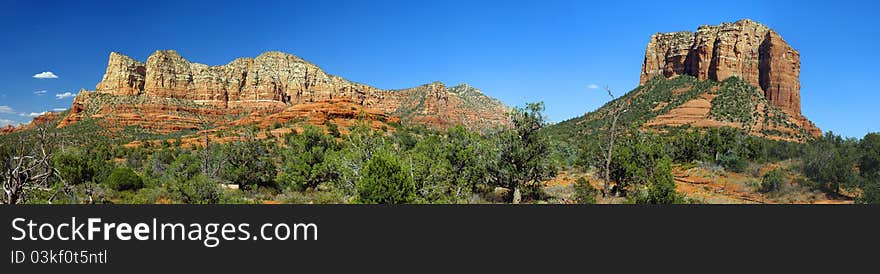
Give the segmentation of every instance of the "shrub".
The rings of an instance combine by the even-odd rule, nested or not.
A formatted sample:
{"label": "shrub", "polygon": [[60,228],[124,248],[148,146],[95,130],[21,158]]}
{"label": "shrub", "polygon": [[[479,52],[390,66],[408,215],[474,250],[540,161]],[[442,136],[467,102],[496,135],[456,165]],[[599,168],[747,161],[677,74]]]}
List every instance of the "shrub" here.
{"label": "shrub", "polygon": [[128,168],[115,168],[107,179],[106,183],[110,188],[118,191],[133,190],[137,190],[143,187],[143,181],[135,172]]}
{"label": "shrub", "polygon": [[356,185],[358,192],[359,202],[364,203],[394,204],[411,203],[415,198],[416,190],[413,181],[408,172],[404,171],[399,159],[390,153],[385,151],[376,151],[367,162],[362,172],[361,178],[357,181]]}
{"label": "shrub", "polygon": [[826,134],[809,144],[802,158],[803,162],[802,171],[804,175],[820,184],[824,190],[834,193],[838,193],[841,187],[848,188],[858,181],[858,175],[855,171],[859,160],[857,156],[858,147],[853,139],[845,139],[828,131]]}
{"label": "shrub", "polygon": [[661,161],[668,160],[663,148],[663,144],[657,141],[659,137],[647,133],[635,132],[632,137],[622,140],[619,145],[615,146],[614,151],[613,159],[610,166],[610,175],[611,181],[616,182],[618,186],[623,189],[631,187],[639,188],[648,185],[653,173],[652,168],[657,166]]}
{"label": "shrub", "polygon": [[863,183],[861,185],[862,194],[856,199],[856,203],[869,204],[880,204],[880,171],[863,179]]}
{"label": "shrub", "polygon": [[159,202],[168,195],[168,194],[164,188],[143,188],[135,192],[120,192],[120,194],[114,202],[114,203],[129,204],[155,204]]}
{"label": "shrub", "polygon": [[745,172],[749,165],[749,162],[741,157],[735,154],[726,154],[719,157],[719,164],[724,167],[728,170],[734,172],[740,173]]}
{"label": "shrub", "polygon": [[218,183],[203,175],[198,175],[189,179],[178,181],[174,190],[180,197],[182,202],[189,204],[214,204],[219,202],[222,197],[222,191]]}
{"label": "shrub", "polygon": [[574,190],[575,201],[579,204],[594,204],[596,201],[596,196],[597,190],[582,177],[580,177],[573,186]]}
{"label": "shrub", "polygon": [[880,172],[880,133],[868,133],[861,141],[859,145],[859,150],[863,153],[859,160],[859,168],[863,176],[864,177],[868,177],[876,173]]}
{"label": "shrub", "polygon": [[87,182],[94,182],[100,180],[102,172],[106,177],[106,170],[104,161],[93,153],[89,153],[83,149],[75,148],[70,148],[54,155],[52,160],[53,165],[60,175],[68,184],[75,185]]}
{"label": "shrub", "polygon": [[168,166],[166,175],[173,180],[180,178],[186,179],[194,177],[198,174],[202,173],[202,163],[200,157],[192,153],[181,153],[176,157],[172,163]]}
{"label": "shrub", "polygon": [[326,120],[324,125],[326,126],[328,131],[332,136],[337,138],[341,136],[341,134],[338,128],[338,125],[334,123],[333,124],[330,120]]}
{"label": "shrub", "polygon": [[658,161],[653,168],[647,185],[647,189],[643,191],[643,193],[636,195],[635,202],[641,204],[672,204],[685,202],[683,198],[678,192],[677,194],[674,179],[671,173],[671,162],[667,157]]}
{"label": "shrub", "polygon": [[775,191],[779,189],[785,179],[785,174],[779,169],[774,169],[763,176],[762,182],[761,182],[759,187],[759,191],[765,193]]}
{"label": "shrub", "polygon": [[276,167],[267,144],[254,139],[255,134],[246,135],[246,140],[222,145],[216,147],[218,153],[226,154],[225,160],[219,172],[220,178],[240,185],[243,189],[248,190],[254,189],[260,186],[269,186],[274,187],[274,179],[276,176]]}
{"label": "shrub", "polygon": [[323,133],[319,128],[313,127],[306,127],[302,134],[289,135],[287,139],[287,148],[280,149],[282,156],[281,172],[276,177],[276,181],[282,186],[291,188],[299,191],[317,187],[319,183],[330,181],[334,176],[325,162],[327,154],[337,149],[336,141],[331,137]]}

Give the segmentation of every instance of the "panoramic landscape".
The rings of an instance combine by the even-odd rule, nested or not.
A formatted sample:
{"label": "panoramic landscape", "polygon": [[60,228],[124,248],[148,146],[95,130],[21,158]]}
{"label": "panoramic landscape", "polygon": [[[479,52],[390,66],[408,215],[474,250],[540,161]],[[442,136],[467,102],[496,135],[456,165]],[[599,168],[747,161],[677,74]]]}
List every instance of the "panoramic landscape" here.
{"label": "panoramic landscape", "polygon": [[[657,28],[642,36],[638,57],[642,66],[627,66],[628,77],[639,81],[625,89],[606,87],[600,80],[582,79],[599,107],[575,101],[571,116],[548,115],[557,105],[541,96],[560,97],[551,90],[534,91],[522,100],[501,100],[504,90],[488,90],[476,83],[446,83],[430,80],[404,88],[386,88],[361,75],[354,81],[299,52],[268,50],[247,57],[217,52],[226,63],[201,62],[199,50],[129,46],[138,52],[105,51],[102,72],[83,71],[95,86],[56,94],[66,105],[41,105],[49,111],[18,114],[26,118],[17,122],[7,119],[0,131],[0,172],[3,182],[2,204],[854,204],[880,203],[880,133],[862,132],[860,136],[840,135],[826,128],[802,101],[818,102],[810,96],[833,91],[802,92],[802,59],[810,58],[784,39],[788,35],[752,18],[701,22],[686,30]],[[34,72],[33,78],[49,81],[60,76],[48,70]],[[5,95],[0,100],[0,113],[17,115]],[[396,72],[423,75],[415,67]],[[509,76],[511,85],[525,81]],[[599,63],[582,63],[577,66],[604,66]],[[34,99],[48,92],[37,90]],[[545,77],[534,81],[555,81]]]}

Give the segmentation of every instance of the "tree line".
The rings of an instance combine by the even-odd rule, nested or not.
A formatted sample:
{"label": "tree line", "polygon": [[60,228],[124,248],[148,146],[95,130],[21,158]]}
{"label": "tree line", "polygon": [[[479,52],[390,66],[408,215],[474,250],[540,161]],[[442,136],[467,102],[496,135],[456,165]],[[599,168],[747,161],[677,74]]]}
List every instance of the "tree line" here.
{"label": "tree line", "polygon": [[[61,129],[39,127],[26,133],[0,136],[0,170],[3,180],[3,203],[254,203],[266,201],[289,203],[459,203],[539,201],[543,199],[542,182],[554,177],[560,168],[590,171],[607,184],[598,190],[581,177],[573,186],[576,202],[593,203],[599,197],[621,197],[631,203],[695,203],[676,192],[672,166],[693,163],[707,163],[734,172],[744,172],[749,165],[791,160],[798,162],[797,171],[808,179],[804,183],[833,195],[850,194],[860,203],[880,203],[880,134],[872,133],[861,139],[844,138],[830,132],[805,144],[767,140],[734,128],[697,129],[682,127],[653,131],[627,126],[574,137],[555,135],[548,131],[543,103],[532,103],[510,112],[511,126],[477,131],[458,126],[441,131],[418,126],[397,126],[376,131],[361,123],[352,127],[348,134],[328,133],[321,127],[303,126],[301,131],[278,137],[270,134],[261,139],[256,128],[238,128],[236,141],[214,144],[207,137],[203,146],[183,147],[172,139],[130,147],[102,139],[69,141]],[[784,172],[775,170],[762,176],[758,191],[775,192],[786,178]],[[609,137],[616,137],[615,145],[608,146]]]}
{"label": "tree line", "polygon": [[[17,134],[0,137],[0,159],[6,181],[19,178],[17,194],[3,199],[4,204],[26,203],[248,203],[270,200],[295,203],[457,203],[481,202],[481,194],[493,192],[497,188],[509,189],[500,199],[511,203],[540,198],[539,182],[555,175],[554,166],[549,163],[547,139],[538,132],[546,125],[541,102],[514,109],[510,114],[513,126],[477,132],[458,125],[445,130],[434,130],[418,126],[399,126],[393,129],[373,130],[363,123],[353,126],[346,135],[327,133],[320,127],[304,125],[301,131],[278,137],[258,138],[257,128],[240,128],[237,140],[225,143],[211,143],[209,138],[202,146],[183,147],[170,139],[157,143],[143,142],[141,146],[129,147],[107,142],[89,142],[73,145],[60,142],[60,138],[44,138],[31,134]],[[33,167],[23,176],[16,166],[17,161],[25,161]],[[31,149],[42,142],[41,149]],[[41,132],[52,131],[42,127]]]}

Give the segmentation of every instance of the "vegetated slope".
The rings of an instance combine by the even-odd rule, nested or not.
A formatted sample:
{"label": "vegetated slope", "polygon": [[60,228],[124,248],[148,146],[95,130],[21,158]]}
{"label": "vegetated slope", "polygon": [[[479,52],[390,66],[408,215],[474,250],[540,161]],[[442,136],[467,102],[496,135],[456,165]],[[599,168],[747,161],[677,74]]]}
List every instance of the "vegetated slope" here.
{"label": "vegetated slope", "polygon": [[664,132],[667,127],[680,127],[684,126],[693,128],[726,127],[740,128],[752,135],[770,139],[801,142],[808,140],[821,133],[809,121],[795,118],[770,103],[758,89],[734,76],[720,82],[709,80],[701,81],[691,76],[682,75],[671,78],[656,77],[617,99],[592,112],[548,127],[546,131],[562,140],[580,138],[584,135],[593,135],[608,128],[609,116],[616,102],[621,102],[627,111],[621,115],[619,123],[620,127],[636,127]]}

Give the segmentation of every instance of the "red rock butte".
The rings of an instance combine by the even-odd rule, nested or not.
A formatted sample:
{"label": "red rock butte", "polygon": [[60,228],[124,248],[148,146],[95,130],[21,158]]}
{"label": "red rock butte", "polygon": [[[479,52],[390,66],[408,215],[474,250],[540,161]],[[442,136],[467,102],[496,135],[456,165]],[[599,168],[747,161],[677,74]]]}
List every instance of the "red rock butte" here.
{"label": "red rock butte", "polygon": [[733,23],[725,23],[714,26],[701,26],[694,32],[659,33],[652,36],[646,50],[640,81],[641,85],[653,77],[662,76],[669,78],[678,75],[690,75],[702,80],[722,81],[729,77],[736,76],[760,89],[771,104],[792,115],[801,116],[799,75],[800,67],[799,52],[786,43],[778,33],[764,25],[748,19],[744,19]]}
{"label": "red rock butte", "polygon": [[793,48],[775,31],[764,25],[748,19],[743,19],[733,23],[724,23],[714,26],[705,25],[698,28],[696,32],[685,32],[659,33],[652,35],[647,47],[640,77],[640,85],[653,78],[661,76],[669,78],[679,75],[690,75],[702,80],[722,81],[730,77],[737,77],[758,88],[769,102],[791,116],[795,122],[815,136],[821,135],[821,130],[801,114],[800,83],[799,79],[800,67],[800,53]]}

